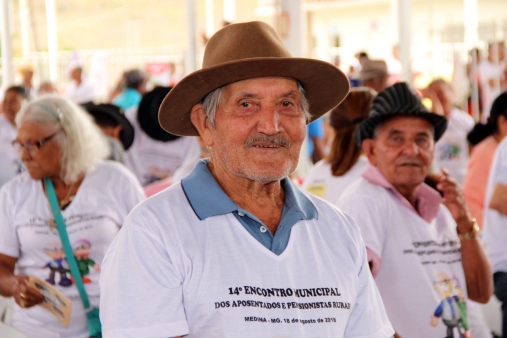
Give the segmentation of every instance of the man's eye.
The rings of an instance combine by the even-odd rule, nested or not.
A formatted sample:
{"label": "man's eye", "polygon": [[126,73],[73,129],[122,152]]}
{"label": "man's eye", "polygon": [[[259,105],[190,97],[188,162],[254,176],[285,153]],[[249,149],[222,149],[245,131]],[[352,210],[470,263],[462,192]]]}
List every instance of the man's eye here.
{"label": "man's eye", "polygon": [[244,102],[240,104],[241,106],[245,108],[249,108],[251,107],[251,103],[249,102]]}
{"label": "man's eye", "polygon": [[282,104],[283,107],[288,107],[292,105],[293,104],[289,101],[284,101]]}

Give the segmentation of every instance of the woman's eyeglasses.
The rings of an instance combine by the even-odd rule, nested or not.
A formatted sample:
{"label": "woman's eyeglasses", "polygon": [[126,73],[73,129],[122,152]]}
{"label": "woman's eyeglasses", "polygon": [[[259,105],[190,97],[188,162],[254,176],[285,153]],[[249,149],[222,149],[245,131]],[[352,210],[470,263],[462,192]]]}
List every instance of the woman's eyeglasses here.
{"label": "woman's eyeglasses", "polygon": [[38,140],[34,141],[30,141],[22,143],[17,140],[12,141],[11,144],[15,150],[20,155],[24,147],[30,154],[32,156],[33,156],[38,152],[41,147],[57,135],[57,134],[62,131],[60,130],[45,138]]}

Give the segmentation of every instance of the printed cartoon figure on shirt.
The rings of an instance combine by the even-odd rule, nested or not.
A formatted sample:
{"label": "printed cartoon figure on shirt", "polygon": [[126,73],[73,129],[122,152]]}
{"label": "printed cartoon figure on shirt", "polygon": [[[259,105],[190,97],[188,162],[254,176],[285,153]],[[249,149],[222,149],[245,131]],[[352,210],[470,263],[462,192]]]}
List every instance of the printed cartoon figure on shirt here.
{"label": "printed cartoon figure on shirt", "polygon": [[62,247],[60,243],[51,243],[48,247],[44,248],[44,253],[52,259],[43,267],[50,268],[49,277],[46,281],[51,284],[55,286],[55,276],[58,271],[60,276],[59,285],[62,286],[67,287],[71,285],[71,280],[67,277],[67,273],[69,273],[69,266]]}
{"label": "printed cartoon figure on shirt", "polygon": [[[89,267],[91,266],[95,271],[100,271],[100,264],[96,263],[96,262],[89,258],[89,255],[92,250],[92,246],[89,240],[85,239],[80,239],[76,241],[72,244],[73,252],[76,259],[77,265],[82,278],[83,283],[91,283],[91,280],[85,276],[89,275],[90,271]],[[74,282],[74,280],[71,281]]]}
{"label": "printed cartoon figure on shirt", "polygon": [[457,143],[448,143],[440,145],[440,146],[438,150],[439,154],[439,159],[442,160],[459,160],[460,158],[461,150],[462,152],[460,145]]}
{"label": "printed cartoon figure on shirt", "polygon": [[[440,317],[447,329],[445,338],[455,338],[453,337],[466,338],[468,335],[466,331],[470,328],[469,327],[467,315],[466,304],[462,291],[457,282],[457,280],[450,277],[445,272],[438,272],[436,275],[436,280],[433,284],[435,288],[443,298],[443,299],[436,309],[430,320],[430,324],[435,327],[438,326],[439,319]],[[455,328],[458,333],[458,336],[454,336]]]}

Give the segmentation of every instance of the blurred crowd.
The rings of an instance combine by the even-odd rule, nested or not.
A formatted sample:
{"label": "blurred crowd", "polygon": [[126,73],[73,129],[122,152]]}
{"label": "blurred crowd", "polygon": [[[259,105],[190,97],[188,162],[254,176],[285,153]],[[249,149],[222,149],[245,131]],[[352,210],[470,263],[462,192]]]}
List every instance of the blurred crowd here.
{"label": "blurred crowd", "polygon": [[[112,90],[107,102],[97,102],[92,84],[87,81],[84,66],[76,66],[69,72],[69,82],[64,91],[57,90],[62,85],[44,81],[36,86],[33,82],[34,70],[29,66],[18,69],[23,81],[4,90],[0,117],[0,186],[4,186],[0,199],[0,215],[4,220],[16,217],[12,210],[27,214],[26,225],[39,215],[37,208],[47,212],[44,195],[37,192],[35,181],[52,176],[62,210],[80,209],[79,215],[94,215],[94,208],[108,209],[108,220],[101,220],[103,228],[93,227],[80,242],[73,243],[77,260],[88,260],[92,248],[89,240],[94,238],[93,251],[100,258],[124,220],[137,203],[179,181],[191,172],[198,160],[207,157],[208,150],[198,137],[180,137],[166,132],[159,124],[158,114],[161,103],[179,79],[171,79],[171,87],[148,86],[148,75],[140,69],[127,69]],[[485,222],[488,206],[488,174],[492,168],[497,147],[507,134],[507,62],[504,43],[491,43],[487,51],[487,57],[482,58],[477,50],[472,51],[466,69],[469,91],[461,102],[450,79],[434,78],[420,88],[413,88],[429,111],[447,119],[447,128],[435,145],[435,154],[426,183],[435,188],[445,171],[456,180],[462,189],[470,212],[482,230],[490,226]],[[362,121],[368,118],[374,98],[393,84],[400,82],[401,63],[370,58],[366,52],[359,52],[356,63],[347,73],[352,89],[342,104],[307,126],[307,149],[303,149],[302,160],[310,164],[308,171],[298,170],[292,176],[292,181],[306,191],[339,206],[343,193],[362,176],[369,163],[356,138],[357,128]],[[62,246],[57,245],[41,247],[34,238],[10,248],[4,248],[2,253],[21,258],[17,262],[4,259],[3,265],[24,264],[19,253],[31,245],[41,252],[24,255],[47,255],[48,282],[65,286],[73,284],[61,262]],[[474,337],[492,337],[482,315],[472,305],[469,309]],[[32,295],[20,284],[16,294],[28,294],[24,304],[38,303],[37,295]],[[100,270],[98,258],[85,269],[83,282],[88,268]],[[89,291],[92,302],[98,300],[98,290]],[[12,181],[24,175],[14,190]],[[506,295],[496,294],[501,300],[507,302]],[[478,108],[478,115],[474,116],[474,103]],[[8,232],[0,230],[0,237]],[[30,333],[31,328],[21,327]]]}

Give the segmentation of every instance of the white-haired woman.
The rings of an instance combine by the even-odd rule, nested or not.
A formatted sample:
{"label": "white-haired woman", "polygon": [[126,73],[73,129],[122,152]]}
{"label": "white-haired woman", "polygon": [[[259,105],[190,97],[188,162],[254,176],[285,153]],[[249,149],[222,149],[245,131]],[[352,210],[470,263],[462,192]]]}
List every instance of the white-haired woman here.
{"label": "white-haired woman", "polygon": [[[85,310],[79,295],[57,232],[43,182],[44,177],[52,180],[69,238],[91,305],[98,308],[100,291],[99,287],[100,263],[107,248],[115,236],[130,210],[145,197],[142,188],[135,177],[121,164],[103,160],[108,154],[108,145],[102,135],[86,112],[68,100],[58,96],[46,96],[25,106],[16,118],[18,129],[13,145],[18,151],[26,171],[0,188],[0,294],[7,297],[13,296],[16,303],[12,324],[30,337],[89,337]],[[36,305],[43,301],[41,294],[27,285],[30,274],[50,283],[72,301],[71,319],[68,327],[63,326],[48,310]]]}

